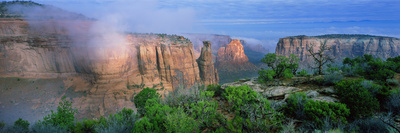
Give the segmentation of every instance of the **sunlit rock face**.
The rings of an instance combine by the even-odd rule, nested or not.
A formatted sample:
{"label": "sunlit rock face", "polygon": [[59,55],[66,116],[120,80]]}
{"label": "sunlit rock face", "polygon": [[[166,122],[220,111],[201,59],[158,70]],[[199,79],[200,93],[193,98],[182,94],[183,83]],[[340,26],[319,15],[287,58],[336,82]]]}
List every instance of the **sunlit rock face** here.
{"label": "sunlit rock face", "polygon": [[239,64],[244,63],[249,61],[247,56],[245,55],[243,47],[239,39],[233,39],[231,42],[224,47],[219,48],[217,56],[216,64],[227,62],[234,64]]}
{"label": "sunlit rock face", "polygon": [[250,63],[248,57],[245,55],[243,47],[239,39],[233,39],[230,43],[225,46],[227,47],[221,47],[218,51],[218,53],[215,64],[218,69],[223,71],[230,72],[241,71],[254,70],[258,69],[254,64]]}
{"label": "sunlit rock face", "polygon": [[369,54],[373,56],[385,59],[385,58],[399,56],[400,54],[400,39],[396,38],[388,37],[375,36],[365,35],[322,35],[324,36],[309,37],[305,36],[287,37],[279,39],[276,49],[275,54],[280,55],[288,56],[293,53],[299,57],[301,62],[308,63],[312,63],[312,57],[308,56],[309,53],[306,50],[310,48],[310,44],[314,44],[313,51],[317,51],[319,47],[321,42],[327,40],[327,45],[332,48],[330,51],[326,52],[335,58],[335,59],[340,61],[346,57],[354,58],[365,54]]}

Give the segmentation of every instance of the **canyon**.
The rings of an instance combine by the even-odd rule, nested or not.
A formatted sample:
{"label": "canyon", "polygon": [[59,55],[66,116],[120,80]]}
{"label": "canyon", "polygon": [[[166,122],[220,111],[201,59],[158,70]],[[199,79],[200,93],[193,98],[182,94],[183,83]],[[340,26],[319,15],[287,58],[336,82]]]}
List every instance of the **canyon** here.
{"label": "canyon", "polygon": [[[80,112],[77,118],[90,118],[104,116],[118,111],[125,107],[135,109],[132,97],[145,87],[156,88],[160,94],[165,95],[179,87],[187,88],[199,84],[209,85],[218,83],[218,74],[212,59],[212,51],[210,42],[205,42],[198,60],[195,56],[193,45],[188,39],[181,36],[161,34],[145,34],[131,33],[125,34],[121,33],[104,35],[91,33],[91,27],[97,21],[89,20],[77,20],[71,21],[78,26],[76,31],[64,26],[71,20],[28,20],[21,18],[1,18],[0,23],[0,82],[2,86],[0,104],[2,108],[0,115],[2,121],[15,121],[14,112],[18,110],[20,116],[31,116],[26,118],[32,122],[41,118],[55,108],[61,97],[66,96]],[[34,87],[30,93],[23,93],[26,89]]]}

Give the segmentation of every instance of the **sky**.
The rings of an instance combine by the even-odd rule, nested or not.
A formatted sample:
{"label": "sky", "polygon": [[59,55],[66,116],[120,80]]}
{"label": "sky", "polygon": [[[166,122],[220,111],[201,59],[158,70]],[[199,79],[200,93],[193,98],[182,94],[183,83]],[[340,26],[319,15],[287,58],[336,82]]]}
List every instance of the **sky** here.
{"label": "sky", "polygon": [[133,32],[144,32],[176,34],[183,33],[195,33],[218,34],[229,35],[235,38],[245,38],[256,40],[265,47],[274,47],[280,38],[288,36],[305,35],[310,36],[328,34],[365,34],[389,36],[400,38],[400,0],[83,0],[31,0],[38,3],[55,6],[73,12],[80,13],[89,17],[104,20],[112,20],[126,30]]}

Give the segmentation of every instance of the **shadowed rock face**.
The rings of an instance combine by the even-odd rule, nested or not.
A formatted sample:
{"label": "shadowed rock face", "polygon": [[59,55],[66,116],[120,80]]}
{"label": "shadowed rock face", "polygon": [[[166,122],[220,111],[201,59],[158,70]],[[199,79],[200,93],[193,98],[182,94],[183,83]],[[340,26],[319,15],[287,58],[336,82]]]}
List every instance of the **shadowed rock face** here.
{"label": "shadowed rock face", "polygon": [[[201,82],[199,77],[198,66],[195,59],[191,42],[181,37],[173,36],[166,36],[172,38],[178,38],[176,42],[154,35],[141,35],[129,34],[125,36],[127,42],[113,46],[113,44],[107,45],[93,45],[86,44],[86,41],[79,42],[69,39],[67,35],[59,34],[47,34],[44,36],[40,36],[27,32],[29,25],[25,24],[6,24],[1,22],[0,24],[3,28],[8,25],[1,35],[0,60],[1,75],[33,77],[55,77],[82,74],[94,76],[93,82],[97,82],[98,78],[117,76],[123,78],[131,78],[135,81],[128,80],[129,84],[145,84],[149,86],[163,82],[169,90],[181,84],[192,85],[196,82]],[[86,40],[83,36],[80,40]],[[208,58],[203,58],[207,61]]]}
{"label": "shadowed rock face", "polygon": [[332,48],[328,53],[340,61],[346,57],[353,58],[367,54],[373,55],[375,57],[384,58],[399,56],[400,54],[400,39],[396,38],[388,37],[373,36],[363,35],[350,35],[332,36],[327,35],[323,36],[311,37],[304,36],[290,37],[280,38],[276,48],[275,54],[280,55],[289,56],[290,54],[294,54],[298,56],[301,62],[311,63],[311,57],[306,55],[309,54],[306,50],[310,48],[310,44],[314,44],[314,52],[319,48],[321,42],[327,39],[327,44]]}

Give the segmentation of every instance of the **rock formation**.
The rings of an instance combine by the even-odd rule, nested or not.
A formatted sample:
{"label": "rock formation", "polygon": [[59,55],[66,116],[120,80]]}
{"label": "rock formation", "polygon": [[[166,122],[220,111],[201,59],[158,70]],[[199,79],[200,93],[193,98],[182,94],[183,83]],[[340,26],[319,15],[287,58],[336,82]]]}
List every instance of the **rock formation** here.
{"label": "rock formation", "polygon": [[310,63],[312,57],[306,55],[308,54],[307,49],[310,49],[310,44],[314,44],[314,52],[318,49],[321,41],[327,40],[327,45],[333,48],[327,53],[336,58],[337,61],[341,61],[345,57],[353,58],[367,54],[373,55],[375,57],[384,58],[399,56],[400,54],[400,39],[396,38],[388,37],[377,36],[363,35],[324,35],[322,36],[315,36],[313,37],[303,36],[287,37],[279,39],[276,49],[275,54],[280,55],[289,56],[290,54],[294,54],[298,56],[301,62]]}
{"label": "rock formation", "polygon": [[223,63],[240,64],[248,62],[248,57],[245,55],[243,47],[239,39],[233,39],[231,42],[224,47],[219,48],[217,56],[216,63],[217,64]]}
{"label": "rock formation", "polygon": [[210,41],[203,41],[203,45],[204,45],[201,50],[201,54],[199,58],[197,60],[199,67],[201,80],[205,82],[205,84],[218,84],[219,79],[217,71],[218,70],[214,68],[214,64],[212,60],[212,56],[211,43]]}
{"label": "rock formation", "polygon": [[242,78],[246,76],[250,77],[254,76],[254,75],[258,69],[258,67],[251,63],[249,61],[248,57],[245,55],[243,47],[239,39],[233,39],[230,43],[225,46],[227,47],[221,47],[218,51],[218,53],[215,64],[216,68],[219,70],[220,74],[219,76],[223,75],[224,79],[227,78],[227,79],[238,78]]}

